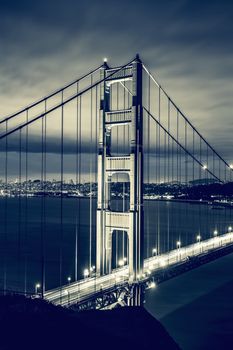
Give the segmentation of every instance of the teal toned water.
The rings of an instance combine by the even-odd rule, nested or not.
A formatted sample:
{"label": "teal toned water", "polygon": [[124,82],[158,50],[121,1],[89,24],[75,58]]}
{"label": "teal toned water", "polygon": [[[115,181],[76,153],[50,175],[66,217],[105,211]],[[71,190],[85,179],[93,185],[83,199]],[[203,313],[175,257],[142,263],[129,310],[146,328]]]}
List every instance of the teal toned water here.
{"label": "teal toned water", "polygon": [[[35,283],[40,282],[41,276],[41,256],[44,255],[45,284],[47,290],[60,284],[60,271],[62,283],[66,283],[69,275],[74,281],[75,273],[75,242],[77,236],[78,277],[82,278],[84,269],[95,264],[95,236],[96,204],[94,199],[92,203],[91,227],[89,213],[90,199],[63,198],[62,221],[61,219],[61,198],[45,198],[45,209],[46,215],[42,221],[42,198],[8,198],[7,202],[3,197],[0,201],[0,289],[4,287],[4,275],[7,289],[12,289],[34,291]],[[233,224],[232,219],[233,214],[231,209],[212,209],[210,205],[154,201],[145,201],[145,256],[150,256],[154,247],[161,252],[176,248],[177,239],[181,241],[182,245],[190,244],[195,241],[197,234],[201,233],[202,239],[210,237],[216,228],[221,234],[226,231],[228,226]],[[127,250],[127,244],[120,233],[114,233],[113,240],[113,265],[116,265],[117,261],[123,257],[123,244],[125,257]],[[91,262],[88,255],[91,247],[92,257]],[[90,234],[93,240],[90,245]],[[7,217],[5,214],[7,208]],[[116,254],[116,245],[118,249]]]}

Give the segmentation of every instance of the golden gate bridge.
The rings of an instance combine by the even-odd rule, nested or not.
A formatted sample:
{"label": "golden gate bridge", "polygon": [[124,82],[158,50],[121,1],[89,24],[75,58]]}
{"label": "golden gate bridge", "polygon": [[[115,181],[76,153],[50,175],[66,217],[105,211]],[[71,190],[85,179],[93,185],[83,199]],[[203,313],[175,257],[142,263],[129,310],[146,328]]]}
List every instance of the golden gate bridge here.
{"label": "golden gate bridge", "polygon": [[[231,251],[233,235],[232,231],[231,208],[224,218],[209,208],[216,206],[226,209],[231,207],[231,196],[225,194],[223,202],[220,194],[231,188],[233,166],[220,155],[201,134],[158,82],[138,56],[123,66],[110,68],[107,61],[88,73],[30,105],[11,115],[0,120],[1,174],[1,289],[3,293],[22,293],[26,295],[39,296],[56,304],[72,306],[78,309],[93,308],[111,308],[117,305],[142,305],[144,288],[152,288],[162,281]],[[169,205],[166,219],[161,220],[161,205]],[[192,212],[191,207],[196,205],[198,209]],[[190,227],[183,226],[191,220]],[[53,205],[56,210],[56,218],[53,212]],[[72,177],[72,182],[66,183]]]}

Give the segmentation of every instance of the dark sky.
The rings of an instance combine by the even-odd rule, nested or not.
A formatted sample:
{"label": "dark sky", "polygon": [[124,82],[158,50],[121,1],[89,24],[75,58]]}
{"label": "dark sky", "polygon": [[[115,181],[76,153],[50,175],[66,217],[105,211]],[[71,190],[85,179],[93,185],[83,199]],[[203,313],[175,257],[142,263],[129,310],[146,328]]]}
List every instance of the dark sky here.
{"label": "dark sky", "polygon": [[105,56],[109,58],[109,63],[115,65],[126,63],[138,53],[162,85],[196,126],[217,150],[230,161],[232,145],[233,91],[233,46],[232,42],[233,32],[233,2],[228,0],[205,0],[199,1],[181,0],[171,1],[167,0],[141,1],[130,0],[118,1],[89,1],[65,0],[9,1],[0,1],[0,99],[1,117],[14,111],[53,90],[99,64]]}

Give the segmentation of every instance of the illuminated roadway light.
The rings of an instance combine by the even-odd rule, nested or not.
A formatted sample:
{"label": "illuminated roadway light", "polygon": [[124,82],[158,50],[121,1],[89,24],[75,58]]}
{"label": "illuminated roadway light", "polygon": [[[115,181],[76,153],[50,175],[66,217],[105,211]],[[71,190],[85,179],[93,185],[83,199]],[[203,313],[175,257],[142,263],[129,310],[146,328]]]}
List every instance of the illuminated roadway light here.
{"label": "illuminated roadway light", "polygon": [[228,229],[229,232],[233,231],[232,230],[232,226],[229,226]]}
{"label": "illuminated roadway light", "polygon": [[181,242],[179,241],[177,241],[176,244],[178,248],[181,246]]}
{"label": "illuminated roadway light", "polygon": [[71,280],[71,277],[70,276],[67,278],[68,282],[72,281]]}
{"label": "illuminated roadway light", "polygon": [[196,240],[200,242],[201,238],[201,236],[199,235],[197,235],[196,239],[198,239]]}
{"label": "illuminated roadway light", "polygon": [[156,287],[156,283],[154,281],[150,283],[150,288],[155,288]]}
{"label": "illuminated roadway light", "polygon": [[109,60],[105,57],[104,59],[103,59],[104,64],[105,63]]}
{"label": "illuminated roadway light", "polygon": [[155,254],[157,253],[157,249],[155,248],[152,249],[152,254],[156,255]]}
{"label": "illuminated roadway light", "polygon": [[42,286],[38,283],[36,283],[35,286],[35,294],[39,293],[38,292],[38,289]]}
{"label": "illuminated roadway light", "polygon": [[230,163],[229,168],[233,170],[233,164],[231,164]]}
{"label": "illuminated roadway light", "polygon": [[124,260],[119,260],[118,263],[119,266],[124,266]]}
{"label": "illuminated roadway light", "polygon": [[206,170],[207,169],[207,165],[203,165],[203,169]]}
{"label": "illuminated roadway light", "polygon": [[216,230],[213,232],[214,236],[217,236],[218,235],[218,231]]}
{"label": "illuminated roadway light", "polygon": [[83,273],[84,277],[88,277],[89,273],[89,270],[87,269],[85,269]]}

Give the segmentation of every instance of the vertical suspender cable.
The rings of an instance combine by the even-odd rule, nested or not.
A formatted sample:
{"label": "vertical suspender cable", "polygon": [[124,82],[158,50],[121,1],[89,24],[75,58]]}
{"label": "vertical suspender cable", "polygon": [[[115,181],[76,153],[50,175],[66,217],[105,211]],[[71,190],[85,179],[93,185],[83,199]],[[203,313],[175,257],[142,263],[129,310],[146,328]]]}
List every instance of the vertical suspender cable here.
{"label": "vertical suspender cable", "polygon": [[[44,232],[45,226],[44,228],[44,223],[45,207],[44,209],[45,203],[45,197],[44,178],[44,117],[42,117],[41,122],[41,235],[40,239],[41,243],[41,294],[43,299],[45,286],[44,279]],[[46,114],[46,99],[44,108]]]}
{"label": "vertical suspender cable", "polygon": [[[176,110],[177,114],[176,116],[177,122],[176,128],[177,133],[176,137],[177,135],[177,140],[179,143],[179,114],[178,110]],[[179,147],[177,143],[177,183],[179,180]]]}
{"label": "vertical suspender cable", "polygon": [[[169,184],[170,181],[170,139],[168,135],[167,142],[167,180]],[[170,119],[170,99],[168,99],[168,131],[170,135],[170,122],[171,124]]]}
{"label": "vertical suspender cable", "polygon": [[[185,222],[188,222],[188,215],[187,217],[188,211],[188,205],[187,201],[188,193],[188,155],[185,151],[185,190],[186,194],[185,217]],[[188,142],[187,137],[188,139],[187,132],[187,121],[185,120],[185,147],[186,151],[188,147]],[[185,245],[189,244],[188,243],[188,231],[186,228],[185,233]]]}
{"label": "vertical suspender cable", "polygon": [[[93,96],[93,89],[91,89],[91,97],[90,95],[91,100],[90,107],[91,111],[90,116],[90,134],[91,138],[90,143],[90,153],[89,157],[90,161],[89,167],[90,175],[90,195],[89,200],[90,204],[89,209],[89,270],[91,274],[92,266],[92,160],[93,162],[92,151],[93,153],[92,145],[93,139],[92,141],[93,123],[93,102],[92,104]],[[93,83],[93,77],[91,73],[91,87]]]}
{"label": "vertical suspender cable", "polygon": [[[96,188],[97,190],[98,176],[97,178],[98,166],[98,86],[96,86],[95,91],[95,182]],[[96,278],[95,280],[95,289],[96,287]],[[96,240],[96,234],[95,236],[95,242]],[[97,275],[95,273],[95,275],[97,279]],[[96,201],[98,200],[97,198]],[[96,204],[97,206],[97,203]]]}
{"label": "vertical suspender cable", "polygon": [[22,129],[20,129],[19,132],[19,169],[18,188],[18,273],[19,285],[21,288],[20,284],[21,270],[21,247],[22,241],[21,243],[22,237],[21,238],[22,231],[21,223],[22,225],[22,217],[21,219],[22,213],[22,202],[21,198],[22,190]]}
{"label": "vertical suspender cable", "polygon": [[[200,137],[199,139],[199,151],[200,155],[199,153],[200,162],[202,165],[202,142]],[[199,178],[201,181],[202,175],[201,171],[202,171],[201,167],[199,167]]]}
{"label": "vertical suspender cable", "polygon": [[[182,152],[177,143],[177,182],[180,189],[181,187],[181,167],[180,169],[181,152]],[[177,110],[177,130],[177,141],[180,142],[179,140],[180,136],[180,121],[179,117],[180,117],[178,109]],[[180,213],[181,208],[180,208],[182,204],[178,203],[177,218],[178,223],[180,223],[181,222]],[[178,225],[178,237],[180,237],[180,225]],[[174,236],[173,241],[175,240],[176,242],[177,237],[175,237]]]}
{"label": "vertical suspender cable", "polygon": [[[8,138],[6,135],[5,142],[5,197],[4,216],[5,236],[5,240],[4,238],[5,243],[5,247],[8,248],[8,238],[7,240],[8,232]],[[7,288],[7,257],[8,249],[6,249],[6,250],[4,253],[4,293],[6,292]],[[5,127],[5,131],[7,135],[8,129],[8,121],[6,121]]]}
{"label": "vertical suspender cable", "polygon": [[[75,272],[75,281],[79,280],[78,279],[78,230],[78,226],[79,222],[78,219],[78,215],[80,204],[80,199],[78,190],[79,186],[78,178],[79,176],[79,109],[78,96],[76,99],[76,172],[75,177],[76,175],[76,182],[75,180],[76,186],[76,199],[75,226],[75,264],[74,268]],[[76,89],[78,95],[79,89],[79,83],[77,82]]]}
{"label": "vertical suspender cable", "polygon": [[[79,117],[78,115],[79,123],[79,154],[78,171],[78,175],[79,189],[81,189],[81,178],[82,154],[82,112],[81,114],[82,108],[82,96],[80,96],[79,103]],[[79,198],[79,203],[78,222],[78,239],[81,235],[81,205],[82,201],[80,197]]]}
{"label": "vertical suspender cable", "polygon": [[[147,133],[148,131],[147,138],[147,183],[148,193],[149,195],[150,183],[150,117],[151,116],[147,115]],[[146,224],[147,250],[147,259],[150,255],[150,241],[149,222],[149,202],[148,198],[146,204],[147,202],[146,209],[147,209],[146,216]],[[148,109],[150,113],[150,76],[148,76]]]}
{"label": "vertical suspender cable", "polygon": [[[26,186],[25,191],[26,189],[25,206],[25,248],[24,267],[24,293],[26,296],[27,292],[27,272],[28,254],[28,250],[27,252],[28,246],[27,248],[28,240],[28,124],[26,127],[26,138],[25,153],[26,151],[25,158],[25,182]],[[26,123],[28,123],[28,108],[26,111]]]}
{"label": "vertical suspender cable", "polygon": [[64,114],[63,99],[63,95],[64,91],[62,89],[61,96],[61,100],[62,104],[61,109],[61,132],[60,139],[61,137],[60,162],[60,244],[59,261],[59,265],[60,285],[60,301],[62,304],[62,294],[63,266],[63,183],[64,179],[63,170],[64,163],[63,165],[64,157],[64,153],[63,155],[64,149]]}
{"label": "vertical suspender cable", "polygon": [[[116,263],[116,267],[118,267],[118,253],[119,241],[118,243],[119,239],[119,234],[117,229],[116,231],[116,260],[115,265]],[[116,107],[118,111],[119,109],[119,83],[117,83],[116,100]],[[117,143],[116,148],[117,155],[119,155],[119,150],[118,145],[119,139],[118,141],[119,133],[119,128],[120,127],[116,126],[116,139]],[[117,176],[117,182],[118,180],[118,174]]]}
{"label": "vertical suspender cable", "polygon": [[[170,243],[170,207],[168,202],[167,211],[168,215],[167,220],[167,251],[169,251]],[[170,163],[169,165],[170,157],[170,153],[169,146],[170,148],[170,143],[169,134],[167,137],[167,181],[169,186],[170,177],[169,172],[169,171]],[[170,99],[168,99],[168,132],[170,135]]]}
{"label": "vertical suspender cable", "polygon": [[[160,188],[161,180],[161,171],[160,167],[161,163],[160,154],[160,142],[161,144],[160,126],[158,129],[158,176],[159,186]],[[157,211],[158,215],[157,226],[158,237],[157,248],[157,253],[160,254],[160,203],[161,205],[160,201],[157,201]],[[161,121],[161,90],[159,86],[158,97],[158,114],[159,124]]]}
{"label": "vertical suspender cable", "polygon": [[[192,129],[192,134],[193,150],[193,155],[195,158],[195,136],[194,129]],[[194,186],[195,174],[195,165],[194,158],[193,158],[192,162],[193,168],[192,166],[193,170],[192,168],[193,172],[192,170],[193,178],[193,184]]]}
{"label": "vertical suspender cable", "polygon": [[[44,189],[43,187],[44,192],[47,189],[47,114],[45,114],[44,119],[44,135],[43,139],[44,145],[43,149],[44,153],[44,162],[43,171],[44,169],[43,179]],[[44,239],[45,241],[46,235],[46,198],[45,193],[44,194],[43,199],[44,200],[43,207],[43,231]],[[46,288],[46,264],[45,247],[45,243],[43,247],[44,251],[44,255],[43,274],[43,293],[45,292]],[[47,101],[45,98],[45,113],[47,110]]]}
{"label": "vertical suspender cable", "polygon": [[[125,232],[123,229],[122,234],[122,258],[124,262],[125,258],[124,260],[125,257]],[[123,150],[124,148],[123,154],[126,154],[126,127],[124,124],[123,128],[124,132],[123,138],[124,136],[123,143]],[[123,181],[123,213],[125,210],[125,183],[123,178]],[[124,87],[124,119],[125,119],[126,100],[126,90]],[[124,73],[125,75],[125,71],[124,69]]]}

